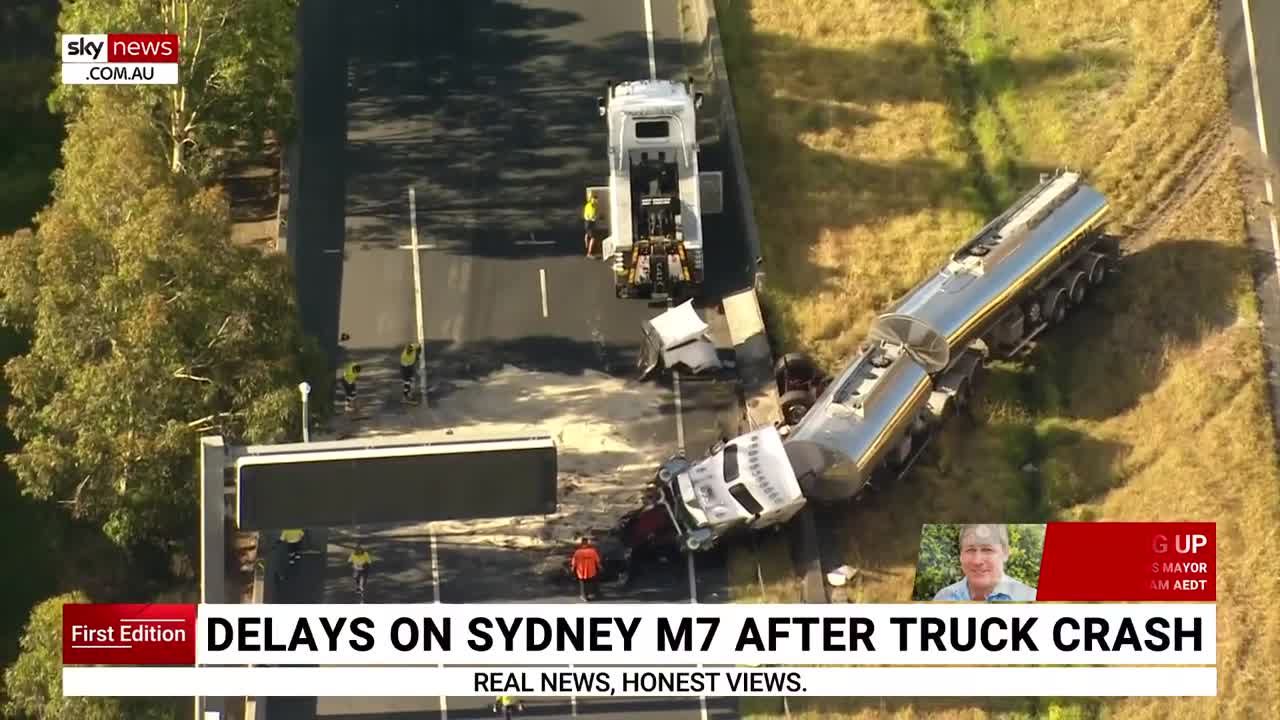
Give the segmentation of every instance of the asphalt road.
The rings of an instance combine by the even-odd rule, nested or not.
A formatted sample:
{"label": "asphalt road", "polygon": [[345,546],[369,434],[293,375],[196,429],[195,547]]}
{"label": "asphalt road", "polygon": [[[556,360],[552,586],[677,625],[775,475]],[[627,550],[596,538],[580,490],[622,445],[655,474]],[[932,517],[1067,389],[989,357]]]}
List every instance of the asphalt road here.
{"label": "asphalt road", "polygon": [[[1277,226],[1275,201],[1280,191],[1280,103],[1280,5],[1270,0],[1229,0],[1221,5],[1219,21],[1224,50],[1229,64],[1230,92],[1229,101],[1234,125],[1246,132],[1254,172],[1246,177],[1250,215],[1247,220],[1249,238],[1257,259],[1255,266],[1263,338],[1276,431],[1280,434],[1280,230]],[[1268,155],[1261,153],[1263,137]],[[1248,16],[1246,20],[1244,2],[1248,2]],[[1253,57],[1249,53],[1250,41],[1253,45]]]}
{"label": "asphalt road", "polygon": [[[614,298],[609,270],[599,259],[584,259],[579,214],[585,187],[605,179],[605,129],[593,102],[608,81],[648,77],[650,55],[644,2],[598,4],[589,0],[547,0],[520,3],[473,0],[467,2],[304,5],[301,159],[295,172],[294,247],[306,324],[324,337],[339,360],[356,359],[367,368],[361,391],[370,412],[410,412],[397,408],[396,348],[418,334],[410,231],[417,230],[428,377],[445,403],[450,380],[479,377],[508,363],[529,369],[576,374],[588,369],[634,378],[642,322],[663,309]],[[319,553],[307,556],[288,582],[268,590],[268,602],[350,602],[353,597],[345,562],[353,535],[364,539],[377,561],[369,602],[573,602],[575,589],[554,586],[533,572],[545,558],[537,553],[478,546],[459,538],[433,537],[428,526],[312,530]],[[488,717],[484,698],[270,698],[267,720],[320,717],[398,720],[433,717]],[[729,384],[685,380],[677,398],[670,384],[653,386],[670,401],[648,426],[655,440],[675,451],[680,436],[693,454],[717,440],[736,402]],[[651,568],[629,586],[606,587],[604,601],[724,602],[726,578],[718,558],[706,558],[691,576],[687,566]],[[531,717],[704,718],[698,700],[565,700],[530,701]],[[740,235],[729,213],[706,223],[711,298],[746,285]],[[652,1],[653,59],[659,78],[684,76],[677,0]],[[734,703],[708,700],[706,717],[735,717]],[[727,154],[713,145],[703,151],[704,169],[720,169]]]}

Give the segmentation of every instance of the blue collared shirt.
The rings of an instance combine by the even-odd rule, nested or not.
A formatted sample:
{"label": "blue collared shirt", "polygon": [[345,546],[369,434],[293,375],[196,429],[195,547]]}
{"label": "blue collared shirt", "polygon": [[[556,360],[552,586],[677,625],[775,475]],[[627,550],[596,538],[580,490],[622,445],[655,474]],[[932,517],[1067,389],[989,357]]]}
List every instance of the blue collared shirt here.
{"label": "blue collared shirt", "polygon": [[[1025,584],[1005,574],[985,600],[990,601],[1034,601],[1036,597],[1036,589]],[[963,578],[957,582],[941,589],[934,597],[934,601],[973,601],[966,579]]]}

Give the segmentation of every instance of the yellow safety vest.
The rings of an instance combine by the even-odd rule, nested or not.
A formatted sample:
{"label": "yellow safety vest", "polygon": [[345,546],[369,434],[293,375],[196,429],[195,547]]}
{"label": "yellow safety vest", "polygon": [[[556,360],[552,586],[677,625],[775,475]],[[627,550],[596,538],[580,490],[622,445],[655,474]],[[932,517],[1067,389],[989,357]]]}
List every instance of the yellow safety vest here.
{"label": "yellow safety vest", "polygon": [[283,542],[290,543],[300,542],[305,534],[304,530],[298,529],[283,530],[280,537]]}
{"label": "yellow safety vest", "polygon": [[597,204],[595,200],[590,200],[585,204],[583,212],[584,220],[593,221],[597,218]]}
{"label": "yellow safety vest", "polygon": [[400,359],[401,367],[409,367],[415,364],[417,357],[417,348],[415,347],[403,349]]}
{"label": "yellow safety vest", "polygon": [[349,364],[344,372],[344,378],[346,382],[354,384],[358,378],[358,374],[354,368],[354,364]]}
{"label": "yellow safety vest", "polygon": [[366,552],[362,553],[352,553],[350,560],[354,567],[358,569],[369,565],[371,561],[370,555]]}
{"label": "yellow safety vest", "polygon": [[497,699],[497,704],[501,707],[513,706],[517,703],[517,699],[512,696],[499,696]]}

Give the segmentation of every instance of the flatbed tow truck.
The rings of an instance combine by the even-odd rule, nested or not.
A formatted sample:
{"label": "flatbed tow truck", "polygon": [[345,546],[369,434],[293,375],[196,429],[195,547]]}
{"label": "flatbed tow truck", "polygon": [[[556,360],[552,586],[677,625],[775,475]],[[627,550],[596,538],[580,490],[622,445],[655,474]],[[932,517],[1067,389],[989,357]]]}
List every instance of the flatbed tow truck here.
{"label": "flatbed tow truck", "polygon": [[599,199],[602,212],[597,224],[606,235],[602,245],[602,259],[612,267],[616,297],[658,299],[700,296],[704,282],[705,263],[702,222],[703,215],[721,213],[723,180],[720,172],[699,172],[696,110],[702,105],[702,94],[694,91],[691,81],[650,80],[608,84],[606,95],[597,98],[597,112],[606,119],[608,131],[607,151],[609,170],[607,185],[586,188]]}

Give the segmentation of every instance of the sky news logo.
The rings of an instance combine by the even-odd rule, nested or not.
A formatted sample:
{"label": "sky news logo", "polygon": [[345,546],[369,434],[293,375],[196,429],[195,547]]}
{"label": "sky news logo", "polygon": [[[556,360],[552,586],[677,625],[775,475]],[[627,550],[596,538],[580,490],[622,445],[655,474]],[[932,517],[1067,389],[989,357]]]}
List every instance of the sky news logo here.
{"label": "sky news logo", "polygon": [[67,84],[159,84],[172,85],[178,83],[179,40],[176,34],[113,34],[63,34],[62,39],[62,83]]}

